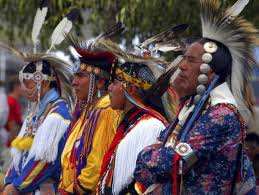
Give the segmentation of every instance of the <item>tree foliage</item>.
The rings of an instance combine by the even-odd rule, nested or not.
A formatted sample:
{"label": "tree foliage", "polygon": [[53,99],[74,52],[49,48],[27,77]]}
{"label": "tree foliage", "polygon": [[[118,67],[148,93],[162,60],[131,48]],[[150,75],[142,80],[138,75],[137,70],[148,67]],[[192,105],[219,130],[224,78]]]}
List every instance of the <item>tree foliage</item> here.
{"label": "tree foliage", "polygon": [[[48,16],[41,33],[41,39],[45,46],[47,45],[49,37],[55,27],[65,14],[66,14],[73,8],[81,8],[81,17],[75,24],[74,30],[78,36],[82,36],[85,29],[90,29],[91,34],[95,35],[113,25],[116,21],[120,21],[124,22],[128,30],[124,35],[124,36],[129,44],[136,34],[139,36],[140,40],[145,40],[144,39],[169,28],[177,24],[184,23],[188,23],[191,25],[188,34],[194,36],[200,34],[199,5],[198,0],[190,0],[186,1],[180,0],[87,0],[50,0],[50,6]],[[34,0],[0,0],[0,20],[2,21],[0,25],[0,33],[1,39],[7,39],[13,42],[24,43],[30,43],[31,30],[35,13],[37,8],[38,2]],[[243,13],[244,17],[254,23],[259,29],[259,16],[256,11],[259,10],[259,0],[250,0],[249,4]],[[236,0],[222,0],[222,4],[231,5]],[[88,18],[83,18],[85,12],[87,12]]]}

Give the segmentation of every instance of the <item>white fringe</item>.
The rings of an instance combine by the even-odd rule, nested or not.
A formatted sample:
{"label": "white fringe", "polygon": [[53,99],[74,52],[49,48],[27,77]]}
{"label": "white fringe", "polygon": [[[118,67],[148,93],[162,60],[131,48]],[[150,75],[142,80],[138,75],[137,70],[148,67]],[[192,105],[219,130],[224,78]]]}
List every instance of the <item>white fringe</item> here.
{"label": "white fringe", "polygon": [[150,118],[145,120],[140,121],[126,136],[120,143],[117,150],[115,158],[115,166],[114,170],[112,190],[113,190],[113,194],[119,194],[119,192],[133,181],[133,175],[135,168],[137,157],[140,151],[147,146],[155,143],[159,134],[165,127],[163,123],[157,119],[153,118]]}
{"label": "white fringe", "polygon": [[35,160],[43,160],[49,163],[50,162],[54,162],[56,159],[58,152],[58,148],[59,142],[62,137],[64,134],[70,123],[70,121],[69,120],[65,120],[63,117],[56,113],[51,113],[53,114],[49,114],[37,130],[37,131],[33,140],[32,146],[30,149],[28,157],[26,161],[25,165],[33,158],[35,158]]}

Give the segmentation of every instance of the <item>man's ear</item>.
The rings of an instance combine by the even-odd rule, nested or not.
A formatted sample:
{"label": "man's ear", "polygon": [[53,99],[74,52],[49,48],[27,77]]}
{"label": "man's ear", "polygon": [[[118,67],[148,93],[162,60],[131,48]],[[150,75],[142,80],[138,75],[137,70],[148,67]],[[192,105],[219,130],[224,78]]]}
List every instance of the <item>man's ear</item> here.
{"label": "man's ear", "polygon": [[127,91],[131,94],[135,96],[137,95],[137,87],[135,85],[129,84],[127,87]]}
{"label": "man's ear", "polygon": [[105,79],[99,77],[96,81],[96,85],[98,89],[102,89],[101,88],[105,87]]}

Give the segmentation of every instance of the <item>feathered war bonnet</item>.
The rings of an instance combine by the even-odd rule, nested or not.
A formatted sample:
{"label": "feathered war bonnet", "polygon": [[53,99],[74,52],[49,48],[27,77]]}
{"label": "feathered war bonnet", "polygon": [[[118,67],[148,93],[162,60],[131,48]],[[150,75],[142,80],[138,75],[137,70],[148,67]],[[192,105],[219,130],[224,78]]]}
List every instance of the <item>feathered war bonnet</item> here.
{"label": "feathered war bonnet", "polygon": [[[189,24],[181,24],[174,26],[169,29],[151,37],[147,39],[143,42],[138,45],[134,46],[133,54],[144,57],[144,58],[148,58],[155,55],[158,51],[165,53],[172,51],[182,51],[186,49],[190,43],[190,39],[183,38],[182,39],[180,35],[187,31],[189,27]],[[158,99],[158,97],[162,99],[162,103],[167,117],[170,122],[175,118],[176,112],[178,106],[177,102],[176,93],[169,88],[170,85],[178,75],[179,71],[178,67],[179,63],[182,58],[178,57],[171,63],[166,62],[167,66],[162,68],[159,64],[157,67],[159,71],[156,71],[156,80],[149,91],[147,93],[148,101],[157,102],[153,100]],[[153,48],[148,46],[153,45]]]}
{"label": "feathered war bonnet", "polygon": [[[68,43],[73,47],[80,56],[78,61],[74,65],[73,69],[73,73],[76,74],[80,72],[84,73],[88,73],[90,76],[90,82],[87,103],[91,102],[94,95],[95,78],[100,77],[109,80],[110,76],[111,69],[116,57],[112,52],[106,49],[102,49],[97,46],[100,41],[106,39],[111,38],[120,34],[125,30],[124,23],[119,22],[103,33],[102,33],[94,39],[84,42],[80,42],[71,34],[66,34],[66,39]],[[97,96],[100,97],[102,96],[99,90],[97,92]]]}
{"label": "feathered war bonnet", "polygon": [[201,74],[198,79],[200,84],[197,89],[198,96],[197,97],[197,102],[204,91],[202,88],[202,84],[206,83],[206,75],[210,68],[219,76],[219,83],[226,81],[228,84],[238,105],[238,108],[244,118],[247,114],[252,112],[250,99],[249,98],[249,83],[251,80],[252,66],[255,61],[253,57],[253,52],[256,40],[256,35],[257,31],[252,24],[241,17],[238,16],[243,9],[248,4],[249,0],[239,0],[231,7],[225,10],[220,7],[220,0],[200,0],[201,8],[202,36],[203,38],[197,42],[202,44],[205,52],[202,57],[203,63],[200,68]]}
{"label": "feathered war bonnet", "polygon": [[103,50],[97,47],[97,43],[102,40],[105,39],[111,38],[120,34],[125,30],[125,27],[123,23],[119,22],[103,33],[102,33],[94,39],[86,41],[87,42],[80,42],[71,34],[66,34],[66,39],[69,44],[73,47],[80,56],[78,63],[75,64],[73,70],[74,73],[81,72],[86,72],[95,74],[97,76],[104,77],[102,78],[109,79],[110,77],[110,73],[112,65],[115,59],[115,55],[111,52],[107,50]]}
{"label": "feathered war bonnet", "polygon": [[[148,97],[149,92],[159,76],[164,72],[168,63],[160,58],[144,57],[133,54],[122,49],[116,44],[110,40],[103,40],[98,43],[98,47],[111,51],[116,57],[116,61],[113,65],[111,72],[111,79],[113,80],[115,79],[121,81],[123,85],[125,95],[129,101],[130,101],[138,107],[142,109],[150,111],[150,107],[151,109],[164,115],[165,113],[163,106],[161,102],[161,97],[156,97],[157,100],[154,99],[150,101]],[[127,85],[131,85],[129,84],[135,85],[141,97],[141,100],[131,94],[127,90]]]}
{"label": "feathered war bonnet", "polygon": [[49,49],[45,52],[37,52],[37,46],[39,42],[38,38],[48,10],[48,0],[43,0],[37,10],[32,30],[32,40],[34,47],[32,52],[22,52],[13,46],[5,42],[0,42],[0,46],[8,50],[17,57],[23,61],[27,63],[22,69],[19,73],[19,77],[22,84],[23,84],[24,79],[33,79],[36,83],[36,87],[33,91],[38,93],[38,105],[40,102],[40,95],[41,81],[46,80],[55,84],[61,96],[67,100],[71,109],[73,105],[73,101],[71,85],[72,77],[73,76],[72,71],[71,65],[69,63],[50,53],[51,49],[56,45],[60,44],[64,39],[64,33],[68,33],[72,27],[72,21],[76,19],[79,14],[79,10],[74,9],[64,17],[54,30],[51,36],[51,45]]}

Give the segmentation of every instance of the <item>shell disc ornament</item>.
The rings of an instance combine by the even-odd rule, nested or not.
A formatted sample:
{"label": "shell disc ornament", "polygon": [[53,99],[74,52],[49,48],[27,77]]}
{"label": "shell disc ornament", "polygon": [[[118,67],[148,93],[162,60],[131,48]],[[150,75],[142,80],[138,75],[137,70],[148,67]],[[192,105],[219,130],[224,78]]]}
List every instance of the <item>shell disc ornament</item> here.
{"label": "shell disc ornament", "polygon": [[216,44],[217,43],[211,42],[206,42],[204,45],[204,50],[208,53],[215,53],[217,51],[218,47]]}
{"label": "shell disc ornament", "polygon": [[193,151],[189,144],[185,143],[182,142],[182,143],[177,144],[175,148],[175,151],[181,156],[186,156],[191,153],[193,152]]}
{"label": "shell disc ornament", "polygon": [[36,82],[41,82],[42,81],[44,77],[42,73],[43,72],[37,71],[34,73],[33,74],[33,80]]}

